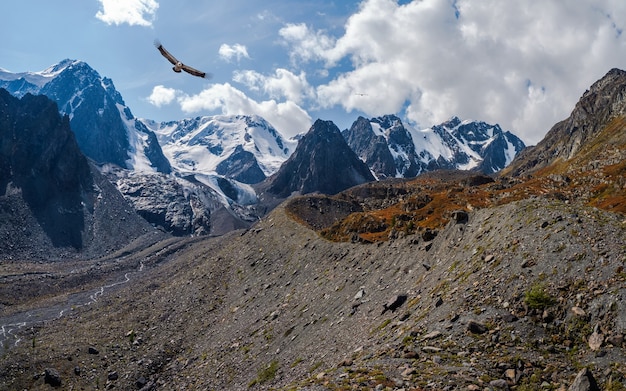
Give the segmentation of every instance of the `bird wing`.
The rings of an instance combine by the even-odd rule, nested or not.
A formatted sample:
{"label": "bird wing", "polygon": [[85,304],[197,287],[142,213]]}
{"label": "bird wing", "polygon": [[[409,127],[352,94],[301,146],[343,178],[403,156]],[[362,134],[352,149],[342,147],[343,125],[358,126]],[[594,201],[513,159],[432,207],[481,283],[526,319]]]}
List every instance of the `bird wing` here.
{"label": "bird wing", "polygon": [[200,77],[209,79],[211,76],[211,74],[208,74],[204,72],[198,70],[192,67],[183,64],[182,69],[186,72],[192,75]]}
{"label": "bird wing", "polygon": [[168,61],[174,65],[175,65],[179,62],[178,61],[172,54],[167,51],[159,41],[155,41],[155,45],[159,51]]}

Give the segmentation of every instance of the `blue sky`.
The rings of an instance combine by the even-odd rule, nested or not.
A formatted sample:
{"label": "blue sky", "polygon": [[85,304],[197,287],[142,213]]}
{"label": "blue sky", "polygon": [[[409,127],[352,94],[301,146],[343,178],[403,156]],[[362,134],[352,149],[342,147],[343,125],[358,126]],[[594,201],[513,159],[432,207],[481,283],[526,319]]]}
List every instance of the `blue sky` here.
{"label": "blue sky", "polygon": [[[626,69],[626,2],[622,0],[516,0],[438,0],[404,1],[387,0],[339,1],[238,0],[218,1],[188,0],[21,0],[2,4],[0,67],[13,72],[40,71],[66,58],[84,60],[104,77],[110,77],[135,116],[161,121],[216,114],[259,114],[288,136],[304,131],[318,118],[333,120],[341,129],[349,126],[360,115],[369,117],[393,113],[420,129],[445,121],[451,116],[497,123],[521,137],[528,145],[538,142],[553,124],[567,117],[584,91],[613,67]],[[156,38],[184,63],[214,75],[210,80],[174,73],[152,44]]]}

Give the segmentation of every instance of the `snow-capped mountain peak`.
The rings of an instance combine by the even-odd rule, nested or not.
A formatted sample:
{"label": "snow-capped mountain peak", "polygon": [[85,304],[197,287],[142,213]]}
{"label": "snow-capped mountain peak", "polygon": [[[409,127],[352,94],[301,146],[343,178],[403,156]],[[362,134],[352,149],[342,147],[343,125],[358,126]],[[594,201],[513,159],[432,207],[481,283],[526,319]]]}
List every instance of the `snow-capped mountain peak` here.
{"label": "snow-capped mountain peak", "polygon": [[481,121],[463,120],[455,116],[440,124],[424,129],[407,128],[398,117],[391,115],[368,119],[360,117],[344,135],[352,149],[367,163],[378,178],[387,177],[412,177],[426,171],[437,169],[457,169],[466,170],[475,169],[490,173],[498,171],[508,165],[514,156],[524,148],[524,142],[509,132],[503,132],[499,125],[491,125]]}
{"label": "snow-capped mountain peak", "polygon": [[42,71],[14,73],[6,71],[0,72],[0,87],[7,89],[14,96],[21,97],[28,93],[36,95],[44,95],[56,102],[60,112],[69,116],[72,130],[83,153],[98,163],[112,163],[121,167],[142,170],[168,172],[172,169],[162,153],[155,136],[144,126],[135,119],[119,93],[115,88],[111,79],[103,78],[85,62],[78,60],[65,59],[57,64],[51,66]]}
{"label": "snow-capped mountain peak", "polygon": [[183,172],[192,172],[215,173],[226,176],[232,168],[229,163],[236,164],[234,157],[242,158],[246,154],[250,162],[250,166],[246,168],[246,172],[239,172],[240,176],[238,180],[248,183],[255,183],[274,173],[295,149],[298,141],[285,139],[267,121],[256,115],[218,116],[205,116],[175,121],[158,123],[144,120],[144,124],[155,132],[165,154],[176,168]]}

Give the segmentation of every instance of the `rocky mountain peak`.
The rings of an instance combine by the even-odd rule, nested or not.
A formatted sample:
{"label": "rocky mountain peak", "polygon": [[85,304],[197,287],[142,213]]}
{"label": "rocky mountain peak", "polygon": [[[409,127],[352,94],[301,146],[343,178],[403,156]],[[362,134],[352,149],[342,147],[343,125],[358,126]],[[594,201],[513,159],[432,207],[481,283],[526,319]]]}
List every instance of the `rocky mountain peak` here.
{"label": "rocky mountain peak", "polygon": [[450,129],[457,127],[458,126],[462,123],[462,122],[460,118],[456,116],[454,116],[439,125]]}
{"label": "rocky mountain peak", "polygon": [[387,115],[382,117],[367,119],[361,117],[355,121],[350,129],[345,130],[343,134],[350,146],[380,180],[387,177],[398,177],[411,178],[425,172],[440,169],[470,169],[490,173],[496,172],[507,166],[525,146],[521,140],[510,132],[503,132],[499,125],[491,125],[481,121],[463,121],[455,116],[444,122],[427,129],[420,130],[405,126],[396,115]]}
{"label": "rocky mountain peak", "polygon": [[370,121],[377,123],[382,127],[388,129],[394,128],[397,127],[403,127],[401,119],[395,115],[385,115],[380,117],[374,118]]}
{"label": "rocky mountain peak", "polygon": [[324,121],[319,118],[299,142],[295,151],[281,167],[277,173],[268,179],[268,191],[280,197],[287,197],[295,192],[302,194],[318,191],[327,194],[334,194],[350,187],[370,181],[375,179],[366,164],[358,158],[348,145],[335,124],[331,121]]}
{"label": "rocky mountain peak", "polygon": [[137,120],[125,104],[120,93],[116,90],[112,80],[102,76],[85,62],[77,60],[66,59],[40,72],[26,72],[20,73],[0,72],[0,87],[5,88],[15,96],[20,97],[27,93],[44,95],[56,102],[60,112],[69,116],[71,126],[79,146],[84,154],[98,163],[112,163],[120,167],[169,173],[171,169],[153,133]]}

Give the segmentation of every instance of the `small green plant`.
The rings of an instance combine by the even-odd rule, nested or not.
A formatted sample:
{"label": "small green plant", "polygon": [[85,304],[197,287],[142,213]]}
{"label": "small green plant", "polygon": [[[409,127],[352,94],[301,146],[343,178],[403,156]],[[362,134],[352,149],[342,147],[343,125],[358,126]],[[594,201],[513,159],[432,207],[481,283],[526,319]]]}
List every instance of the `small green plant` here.
{"label": "small green plant", "polygon": [[136,338],[136,334],[134,330],[131,330],[131,331],[127,333],[127,338],[128,336],[129,341],[131,344],[134,343],[134,342]]}
{"label": "small green plant", "polygon": [[416,337],[410,334],[404,337],[402,341],[403,346],[408,347],[413,345],[416,339]]}
{"label": "small green plant", "polygon": [[257,374],[257,377],[249,383],[249,388],[257,384],[261,384],[265,383],[274,379],[279,368],[279,363],[277,360],[273,360],[269,365],[260,369]]}
{"label": "small green plant", "polygon": [[298,357],[291,365],[291,366],[289,367],[294,368],[299,364],[304,361],[303,360],[301,357]]}
{"label": "small green plant", "polygon": [[557,302],[546,290],[544,284],[534,284],[525,294],[524,300],[528,307],[534,309],[544,309],[553,305]]}
{"label": "small green plant", "polygon": [[323,362],[319,361],[319,362],[314,363],[312,367],[309,370],[310,373],[312,373],[316,371],[318,369],[323,365]]}

